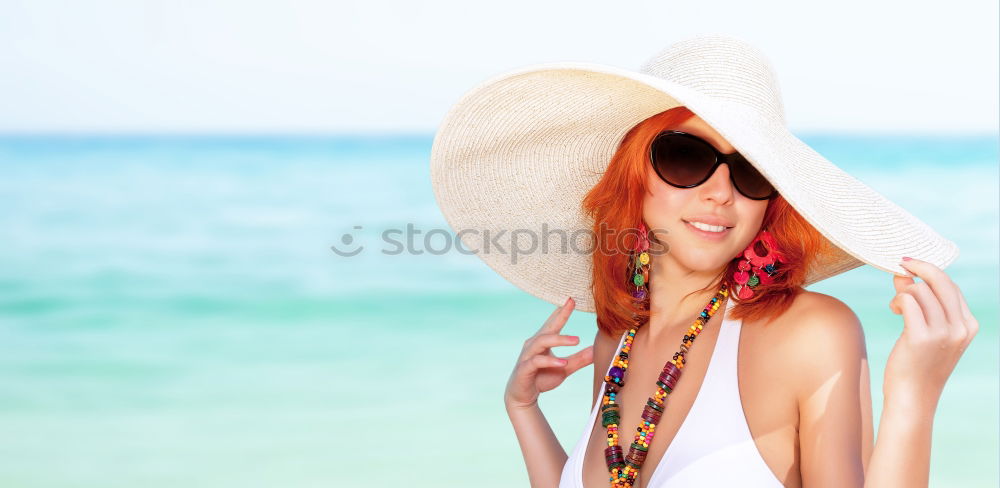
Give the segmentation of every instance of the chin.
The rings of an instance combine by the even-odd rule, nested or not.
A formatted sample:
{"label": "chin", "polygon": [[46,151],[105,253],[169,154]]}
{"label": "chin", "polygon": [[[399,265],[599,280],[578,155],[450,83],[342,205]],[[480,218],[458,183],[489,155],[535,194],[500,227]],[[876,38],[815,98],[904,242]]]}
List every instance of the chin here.
{"label": "chin", "polygon": [[701,252],[679,252],[674,255],[675,260],[684,267],[693,271],[705,272],[714,271],[728,264],[733,256],[726,255],[718,252],[707,253]]}

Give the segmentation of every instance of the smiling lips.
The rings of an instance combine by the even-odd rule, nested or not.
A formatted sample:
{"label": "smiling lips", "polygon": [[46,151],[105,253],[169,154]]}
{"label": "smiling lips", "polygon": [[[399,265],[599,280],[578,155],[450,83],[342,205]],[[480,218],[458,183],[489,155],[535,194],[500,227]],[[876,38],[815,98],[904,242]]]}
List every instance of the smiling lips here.
{"label": "smiling lips", "polygon": [[705,231],[714,232],[723,232],[728,227],[722,226],[718,226],[710,225],[700,222],[694,221],[696,222],[687,222],[691,225],[697,228]]}
{"label": "smiling lips", "polygon": [[703,216],[689,219],[682,219],[688,228],[695,230],[695,233],[703,237],[708,238],[713,240],[717,240],[728,233],[733,226],[721,218],[713,216]]}

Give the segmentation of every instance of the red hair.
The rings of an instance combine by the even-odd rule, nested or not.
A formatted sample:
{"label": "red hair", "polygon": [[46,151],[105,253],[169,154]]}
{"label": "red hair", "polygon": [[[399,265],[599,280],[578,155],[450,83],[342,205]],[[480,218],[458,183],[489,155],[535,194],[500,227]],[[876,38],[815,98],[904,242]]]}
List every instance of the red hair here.
{"label": "red hair", "polygon": [[[647,307],[636,304],[628,286],[632,277],[627,276],[629,255],[624,249],[631,249],[637,237],[632,229],[637,229],[642,221],[642,202],[647,189],[647,171],[649,147],[654,137],[664,130],[675,128],[696,114],[685,107],[677,107],[647,118],[627,132],[598,183],[587,193],[582,203],[584,211],[594,220],[595,250],[611,250],[611,252],[593,252],[592,291],[596,308],[598,327],[614,337],[634,326],[633,315],[638,315],[641,324],[648,320],[649,314]],[[758,284],[751,299],[741,300],[736,297],[736,285],[732,275],[741,259],[733,259],[712,284],[698,291],[718,288],[724,281],[728,286],[731,299],[736,302],[731,313],[734,319],[755,320],[775,317],[787,310],[795,296],[801,291],[809,268],[820,254],[829,251],[827,240],[779,194],[768,202],[762,225],[773,237],[788,262],[782,262],[771,285]],[[767,254],[762,248],[758,254]]]}

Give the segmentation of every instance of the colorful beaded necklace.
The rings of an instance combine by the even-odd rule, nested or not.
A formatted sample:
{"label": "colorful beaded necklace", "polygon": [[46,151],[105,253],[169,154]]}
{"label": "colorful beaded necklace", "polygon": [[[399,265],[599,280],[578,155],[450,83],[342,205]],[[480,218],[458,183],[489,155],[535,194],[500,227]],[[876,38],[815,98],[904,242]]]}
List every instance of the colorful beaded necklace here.
{"label": "colorful beaded necklace", "polygon": [[684,367],[684,356],[700,332],[719,307],[723,298],[728,296],[727,284],[723,283],[717,294],[713,297],[695,320],[684,337],[679,351],[665,364],[656,384],[658,388],[647,401],[642,413],[640,423],[627,455],[623,457],[623,450],[618,442],[619,432],[620,406],[616,401],[618,390],[625,385],[624,380],[632,343],[639,326],[630,328],[615,361],[605,377],[605,385],[602,406],[602,425],[607,428],[608,446],[605,450],[605,458],[611,475],[609,479],[612,488],[631,488],[645,459],[657,425],[664,409],[666,398],[674,388]]}

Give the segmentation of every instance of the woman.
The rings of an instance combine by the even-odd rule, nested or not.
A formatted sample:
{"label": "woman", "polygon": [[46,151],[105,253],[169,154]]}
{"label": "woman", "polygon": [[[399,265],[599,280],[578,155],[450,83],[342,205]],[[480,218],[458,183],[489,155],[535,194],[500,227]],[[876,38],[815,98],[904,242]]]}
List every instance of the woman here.
{"label": "woman", "polygon": [[[590,487],[761,486],[927,486],[931,423],[944,383],[979,327],[956,286],[941,269],[957,257],[955,245],[815,153],[787,131],[774,76],[763,56],[742,40],[726,36],[701,36],[673,44],[635,73],[596,65],[557,64],[517,71],[484,83],[457,105],[439,131],[432,154],[432,178],[440,207],[468,247],[485,250],[471,229],[510,230],[512,251],[538,250],[513,239],[541,226],[543,244],[555,243],[548,225],[570,228],[589,225],[592,245],[587,252],[523,252],[516,260],[485,251],[478,254],[507,279],[549,302],[570,295],[524,345],[505,391],[505,404],[522,449],[532,486]],[[863,328],[851,310],[837,299],[802,287],[866,263],[892,272],[896,293],[888,306],[904,318],[904,330],[885,367],[884,409],[875,446]],[[591,421],[570,456],[561,447],[536,402],[540,393],[557,387],[569,374],[595,363]],[[555,358],[549,348],[577,344],[579,339],[558,333],[578,303],[598,315],[594,344],[566,358]]]}

